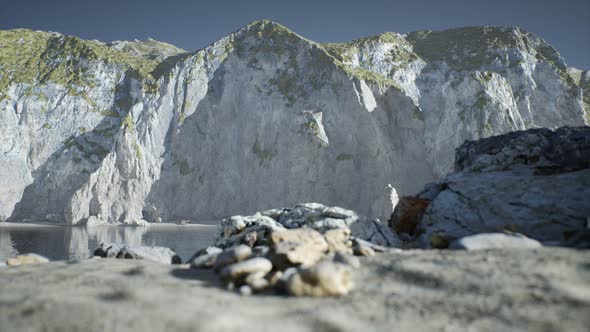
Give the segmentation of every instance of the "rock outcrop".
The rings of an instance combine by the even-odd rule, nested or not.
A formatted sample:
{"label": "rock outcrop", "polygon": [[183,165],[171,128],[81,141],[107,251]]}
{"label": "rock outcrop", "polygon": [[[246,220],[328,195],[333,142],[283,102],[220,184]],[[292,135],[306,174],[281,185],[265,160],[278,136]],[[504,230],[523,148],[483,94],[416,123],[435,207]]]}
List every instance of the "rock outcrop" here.
{"label": "rock outcrop", "polygon": [[304,203],[291,208],[273,209],[257,213],[251,216],[242,216],[238,215],[225,219],[221,223],[221,229],[216,241],[216,246],[225,248],[240,244],[246,244],[250,246],[263,245],[280,242],[282,237],[273,238],[270,234],[290,229],[303,228],[317,231],[323,234],[326,240],[314,241],[313,234],[293,233],[289,236],[305,238],[309,241],[316,242],[314,246],[325,247],[322,252],[334,247],[351,246],[344,243],[351,239],[370,242],[373,246],[400,247],[401,242],[388,226],[377,219],[371,219],[358,215],[356,212],[338,207],[330,207],[317,203]]}
{"label": "rock outcrop", "polygon": [[94,256],[98,257],[107,258],[129,259],[148,260],[164,264],[179,264],[183,262],[173,249],[164,247],[152,246],[130,246],[122,244],[112,243],[101,243],[94,252]]}
{"label": "rock outcrop", "polygon": [[381,246],[399,246],[401,243],[388,227],[379,221],[360,217],[353,211],[337,207],[329,207],[316,203],[304,203],[292,208],[275,209],[259,212],[251,216],[236,215],[222,221],[219,234],[215,242],[217,247],[209,247],[198,250],[188,262],[192,269],[201,269],[214,268],[229,290],[237,289],[240,294],[245,295],[262,292],[272,292],[287,293],[294,296],[308,296],[317,297],[345,295],[353,288],[353,270],[360,267],[360,261],[352,255],[363,256],[371,256],[378,252],[401,252],[401,249]]}
{"label": "rock outcrop", "polygon": [[373,218],[391,214],[385,187],[390,182],[401,195],[417,191],[427,182],[443,177],[452,166],[453,150],[467,139],[477,139],[533,127],[553,127],[585,124],[584,97],[588,80],[573,78],[557,51],[540,38],[516,28],[472,27],[437,32],[423,31],[406,34],[387,33],[342,44],[320,44],[304,38],[277,23],[258,20],[192,54],[154,40],[106,44],[53,33],[25,30],[0,31],[0,220],[22,221],[57,220],[70,224],[131,223],[209,219],[247,211],[257,211],[276,206],[290,206],[302,201],[317,201],[350,208]]}
{"label": "rock outcrop", "polygon": [[590,245],[590,231],[588,224],[590,209],[587,199],[590,194],[590,127],[566,127],[553,131],[546,129],[533,129],[465,143],[457,151],[455,164],[456,172],[438,182],[427,185],[423,191],[413,198],[401,198],[400,202],[417,199],[423,201],[425,205],[418,223],[410,223],[417,213],[408,205],[398,204],[390,222],[395,230],[420,237],[423,244],[435,247],[444,247],[454,239],[474,234],[504,231],[517,232],[544,243],[586,247]]}

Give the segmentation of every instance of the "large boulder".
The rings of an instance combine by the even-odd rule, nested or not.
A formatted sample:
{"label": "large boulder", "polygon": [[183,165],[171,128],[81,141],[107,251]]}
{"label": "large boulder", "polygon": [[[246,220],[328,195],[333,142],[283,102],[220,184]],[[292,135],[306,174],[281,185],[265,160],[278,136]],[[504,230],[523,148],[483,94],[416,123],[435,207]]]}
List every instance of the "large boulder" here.
{"label": "large boulder", "polygon": [[[445,246],[456,239],[474,234],[504,231],[517,232],[542,242],[575,246],[587,246],[587,219],[590,214],[590,205],[587,200],[590,195],[590,127],[565,127],[554,131],[543,129],[533,129],[466,143],[458,149],[456,155],[455,172],[439,182],[429,185],[420,193],[411,199],[429,201],[415,230],[425,246]],[[402,216],[414,217],[403,204],[398,204],[390,222],[397,231],[404,231],[414,226]]]}

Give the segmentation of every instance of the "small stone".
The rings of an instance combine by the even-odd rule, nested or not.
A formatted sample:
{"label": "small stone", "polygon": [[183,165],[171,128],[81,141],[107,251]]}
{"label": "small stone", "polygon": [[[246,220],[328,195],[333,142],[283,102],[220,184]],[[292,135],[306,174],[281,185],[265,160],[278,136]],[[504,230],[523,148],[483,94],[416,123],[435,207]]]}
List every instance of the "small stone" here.
{"label": "small stone", "polygon": [[268,246],[256,246],[252,248],[253,256],[260,257],[265,257],[268,253],[270,249]]}
{"label": "small stone", "polygon": [[319,231],[323,233],[329,230],[336,229],[343,229],[348,228],[351,223],[351,220],[340,219],[336,218],[331,218],[327,217],[329,218],[325,218],[306,224],[310,227]]}
{"label": "small stone", "polygon": [[128,226],[136,226],[147,227],[151,224],[149,222],[143,219],[139,219],[141,220],[135,220],[131,222]]}
{"label": "small stone", "polygon": [[250,286],[246,285],[242,285],[238,290],[239,294],[243,296],[250,296],[252,293],[252,288]]}
{"label": "small stone", "polygon": [[245,283],[251,287],[253,291],[258,292],[263,290],[269,287],[270,283],[265,277],[267,273],[263,272],[257,272],[255,273],[249,274],[245,279]]}
{"label": "small stone", "polygon": [[440,249],[444,249],[448,248],[450,241],[448,237],[444,234],[440,233],[433,233],[430,238],[430,246],[433,248]]}
{"label": "small stone", "polygon": [[359,268],[360,266],[360,260],[357,258],[346,253],[347,252],[338,251],[334,253],[333,260],[335,262],[345,264],[350,266],[354,268]]}
{"label": "small stone", "polygon": [[272,270],[272,264],[267,258],[257,257],[246,260],[225,266],[221,271],[220,274],[223,279],[228,280],[228,279],[237,280],[250,274],[257,273],[262,273],[263,277]]}
{"label": "small stone", "polygon": [[274,279],[271,283],[275,290],[279,292],[286,293],[288,293],[287,285],[289,280],[292,276],[298,272],[298,269],[294,267],[289,267],[291,268],[288,268],[283,271],[277,271],[278,273],[272,278]]}
{"label": "small stone", "polygon": [[328,245],[324,237],[318,232],[312,229],[306,228],[297,229],[274,232],[270,235],[272,246],[271,259],[274,265],[279,269],[290,266],[304,266],[302,267],[312,266],[320,260],[328,249]]}
{"label": "small stone", "polygon": [[368,245],[363,241],[354,241],[353,250],[354,255],[361,256],[371,256],[375,255],[375,251]]}
{"label": "small stone", "polygon": [[271,286],[275,286],[279,281],[281,278],[283,274],[283,271],[277,270],[273,271],[271,271],[266,277],[269,282]]}
{"label": "small stone", "polygon": [[245,222],[243,217],[238,215],[239,216],[234,216],[230,217],[230,223],[234,228],[235,230],[239,232],[240,231],[246,227],[246,222]]}
{"label": "small stone", "polygon": [[340,219],[354,218],[358,218],[358,216],[354,211],[345,209],[340,207],[329,207],[323,210],[323,214],[328,217]]}
{"label": "small stone", "polygon": [[388,247],[400,247],[402,243],[397,236],[386,224],[375,218],[376,219],[368,219],[360,220],[350,225],[351,233],[355,238],[365,240],[373,245]]}
{"label": "small stone", "polygon": [[223,252],[223,249],[213,246],[208,246],[208,247],[200,249],[194,254],[192,258],[194,258],[198,257],[202,255],[217,253],[219,253]]}
{"label": "small stone", "polygon": [[253,247],[255,244],[257,240],[257,232],[253,231],[252,232],[248,232],[244,237],[244,239],[243,243],[251,247]]}
{"label": "small stone", "polygon": [[10,258],[6,260],[6,265],[11,266],[27,265],[36,264],[46,263],[50,260],[40,255],[32,253],[28,253],[30,254],[18,255],[14,258]]}
{"label": "small stone", "polygon": [[347,253],[352,253],[352,243],[350,240],[350,229],[346,228],[340,229],[335,229],[327,231],[324,236],[328,244],[328,252],[334,252],[341,251]]}
{"label": "small stone", "polygon": [[290,210],[286,209],[272,209],[268,210],[261,212],[261,215],[269,217],[275,220],[279,220],[281,218],[283,214],[287,213]]}
{"label": "small stone", "polygon": [[101,219],[96,216],[91,216],[87,219],[86,224],[87,227],[92,227],[97,226],[109,224],[108,223],[106,220]]}
{"label": "small stone", "polygon": [[190,267],[194,269],[205,268],[209,268],[213,266],[216,260],[219,253],[210,253],[212,254],[208,254],[202,255],[190,260]]}
{"label": "small stone", "polygon": [[318,211],[322,211],[327,207],[319,203],[310,202],[312,203],[302,203],[296,206],[296,208],[301,208],[305,210]]}
{"label": "small stone", "polygon": [[336,263],[324,261],[308,269],[301,269],[290,277],[287,283],[287,289],[290,295],[297,296],[325,297],[326,296],[338,296],[347,294],[353,288],[352,273],[350,267],[343,264]]}
{"label": "small stone", "polygon": [[221,270],[222,268],[226,266],[246,259],[251,256],[252,252],[250,247],[242,244],[231,248],[227,249],[218,255],[212,267],[217,271]]}
{"label": "small stone", "polygon": [[180,225],[187,225],[191,223],[191,221],[189,220],[184,219],[180,220],[175,224]]}
{"label": "small stone", "polygon": [[519,234],[514,235],[501,233],[484,233],[464,237],[453,242],[449,247],[451,249],[477,250],[496,249],[529,249],[542,247],[541,243],[535,240]]}

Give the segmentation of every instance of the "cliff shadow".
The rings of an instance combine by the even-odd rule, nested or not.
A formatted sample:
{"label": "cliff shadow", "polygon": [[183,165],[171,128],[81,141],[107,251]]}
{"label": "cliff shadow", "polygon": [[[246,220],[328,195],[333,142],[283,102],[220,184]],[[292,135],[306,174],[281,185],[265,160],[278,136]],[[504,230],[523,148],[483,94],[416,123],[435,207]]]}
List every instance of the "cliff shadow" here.
{"label": "cliff shadow", "polygon": [[[160,170],[160,177],[154,181],[145,200],[144,208],[142,212],[143,219],[153,222],[159,217],[163,218],[165,222],[187,219],[192,220],[193,214],[178,213],[178,209],[170,209],[171,202],[177,201],[174,196],[185,195],[192,185],[202,185],[205,179],[197,177],[194,181],[187,181],[176,187],[170,184],[169,179],[191,177],[195,170],[186,157],[178,153],[178,146],[182,146],[187,141],[194,141],[197,137],[206,137],[206,131],[202,123],[197,123],[196,118],[203,113],[209,114],[212,106],[217,104],[223,92],[223,77],[225,73],[225,59],[215,70],[212,78],[208,83],[207,92],[189,116],[184,117],[185,108],[189,107],[188,96],[188,87],[186,82],[182,84],[182,91],[181,96],[182,100],[174,111],[175,116],[173,121],[179,121],[169,126],[164,142],[167,151],[161,156],[163,160]],[[199,149],[199,145],[195,145],[194,149]]]}
{"label": "cliff shadow", "polygon": [[129,92],[133,70],[129,69],[125,74],[124,80],[115,87],[115,94],[114,103],[101,120],[92,130],[87,131],[80,126],[79,133],[65,139],[59,149],[52,153],[45,162],[32,172],[33,182],[27,186],[8,220],[13,222],[26,221],[41,221],[49,219],[56,222],[64,221],[64,208],[70,197],[86,183],[90,177],[101,165],[105,157],[112,151],[116,135],[121,128],[122,121],[133,105],[133,99]]}

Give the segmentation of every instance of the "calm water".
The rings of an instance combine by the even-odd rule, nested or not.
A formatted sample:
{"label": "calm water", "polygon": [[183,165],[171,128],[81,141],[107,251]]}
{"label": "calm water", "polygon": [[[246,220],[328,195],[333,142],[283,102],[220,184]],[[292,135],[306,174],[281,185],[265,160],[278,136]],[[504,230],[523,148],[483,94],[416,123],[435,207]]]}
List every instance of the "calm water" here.
{"label": "calm water", "polygon": [[211,245],[218,229],[215,225],[187,225],[183,226],[169,225],[156,225],[148,227],[130,227],[102,226],[89,228],[83,227],[49,226],[18,226],[0,225],[0,262],[20,254],[33,252],[44,256],[52,260],[60,260],[83,259],[90,257],[98,245],[103,242],[110,242],[123,243],[134,246],[144,245],[151,246],[161,246],[173,248],[177,252],[184,262],[193,255],[196,250]]}

